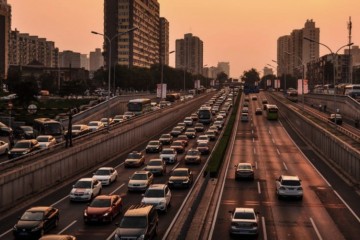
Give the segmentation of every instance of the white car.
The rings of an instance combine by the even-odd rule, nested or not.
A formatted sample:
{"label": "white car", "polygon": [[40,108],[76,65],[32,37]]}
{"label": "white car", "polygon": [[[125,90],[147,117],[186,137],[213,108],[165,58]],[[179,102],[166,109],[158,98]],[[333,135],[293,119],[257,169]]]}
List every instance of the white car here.
{"label": "white car", "polygon": [[153,174],[149,171],[137,171],[133,173],[133,174],[130,178],[129,182],[128,183],[128,191],[145,191],[152,183],[154,178]]}
{"label": "white car", "polygon": [[88,123],[88,125],[91,131],[96,131],[105,127],[105,125],[100,121],[92,121]]}
{"label": "white car", "polygon": [[57,143],[55,138],[51,135],[40,135],[35,139],[37,140],[39,144],[41,149],[49,148],[49,147],[53,146]]}
{"label": "white car", "polygon": [[171,198],[171,192],[167,185],[165,184],[152,184],[146,191],[141,201],[142,204],[146,204],[155,206],[156,209],[161,211],[166,212],[170,204]]}
{"label": "white car", "polygon": [[278,198],[285,197],[293,197],[297,198],[301,200],[303,197],[303,189],[301,185],[301,180],[296,176],[281,175],[277,180],[276,178],[276,193],[278,197]]}
{"label": "white car", "polygon": [[88,201],[92,200],[96,196],[101,194],[102,186],[101,182],[94,178],[81,178],[81,179],[77,181],[75,185],[73,185],[73,187],[69,195],[70,201]]}
{"label": "white car", "polygon": [[209,143],[210,139],[208,135],[200,135],[197,140],[197,144],[201,143],[199,142],[204,142]]}
{"label": "white car", "polygon": [[162,175],[166,174],[166,166],[163,160],[159,159],[150,159],[146,167],[145,168],[146,171],[149,171],[155,175]]}
{"label": "white car", "polygon": [[167,163],[171,163],[170,164],[178,162],[177,161],[177,151],[175,149],[171,148],[164,148],[160,154],[160,159],[161,159]]}
{"label": "white car", "polygon": [[9,146],[10,145],[6,142],[2,141],[0,141],[0,154],[7,154],[9,149],[10,149]]}
{"label": "white car", "polygon": [[193,125],[193,121],[192,117],[187,117],[184,119],[184,123],[188,126],[192,126]]}
{"label": "white car", "polygon": [[230,234],[233,235],[244,235],[257,236],[259,232],[259,220],[258,213],[252,208],[235,208],[235,210],[234,211],[230,211],[231,215],[231,221]]}
{"label": "white car", "polygon": [[126,116],[125,118],[124,115],[117,115],[113,118],[113,122],[115,123],[122,122],[126,120]]}
{"label": "white car", "polygon": [[124,113],[124,117],[127,119],[129,119],[135,117],[135,113],[134,112],[130,112],[128,111]]}
{"label": "white car", "polygon": [[117,170],[111,167],[101,167],[94,173],[93,174],[93,178],[94,178],[101,182],[102,185],[109,185],[117,180],[117,176],[118,176]]}

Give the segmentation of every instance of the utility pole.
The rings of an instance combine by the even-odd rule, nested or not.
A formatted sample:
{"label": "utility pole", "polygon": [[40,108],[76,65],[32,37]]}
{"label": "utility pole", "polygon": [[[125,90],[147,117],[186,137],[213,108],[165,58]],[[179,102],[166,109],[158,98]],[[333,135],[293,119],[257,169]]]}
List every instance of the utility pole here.
{"label": "utility pole", "polygon": [[349,65],[348,82],[352,84],[353,80],[352,82],[352,60],[351,47],[350,42],[351,44],[351,36],[352,38],[351,34],[352,28],[351,16],[350,15],[348,25],[347,25],[349,32],[349,53],[348,51],[349,59],[349,63],[348,63]]}

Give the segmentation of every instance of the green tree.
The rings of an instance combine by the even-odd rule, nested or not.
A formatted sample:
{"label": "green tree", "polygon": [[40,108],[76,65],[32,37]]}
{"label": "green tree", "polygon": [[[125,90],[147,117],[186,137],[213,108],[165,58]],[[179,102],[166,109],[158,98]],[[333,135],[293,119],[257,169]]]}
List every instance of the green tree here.
{"label": "green tree", "polygon": [[16,82],[13,86],[13,90],[12,92],[16,93],[18,97],[17,99],[18,103],[24,107],[28,106],[32,101],[37,101],[36,96],[37,96],[39,92],[39,88],[37,84],[36,78],[32,75],[31,76],[25,77],[22,78],[21,81]]}

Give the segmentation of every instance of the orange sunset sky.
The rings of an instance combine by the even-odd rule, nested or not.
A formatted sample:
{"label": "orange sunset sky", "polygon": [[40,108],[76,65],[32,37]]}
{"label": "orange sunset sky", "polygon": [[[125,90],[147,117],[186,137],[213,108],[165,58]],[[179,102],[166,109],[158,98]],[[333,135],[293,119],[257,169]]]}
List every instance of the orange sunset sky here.
{"label": "orange sunset sky", "polygon": [[[192,33],[204,42],[204,63],[208,66],[216,66],[219,61],[230,62],[230,77],[239,78],[243,72],[252,68],[260,70],[274,59],[276,60],[276,44],[278,37],[290,34],[293,29],[302,29],[307,19],[313,19],[320,30],[320,42],[326,44],[334,51],[348,43],[348,36],[347,23],[352,17],[352,42],[356,45],[360,45],[360,0],[204,0],[158,0],[160,4],[160,16],[167,18],[170,23],[170,50],[175,49],[175,40],[183,37],[185,33]],[[100,36],[92,35],[91,30],[103,32],[103,0],[7,0],[12,7],[12,29],[16,28],[21,32],[39,36],[55,42],[60,51],[70,50],[87,54],[97,48],[101,48],[103,40]],[[327,54],[329,50],[320,46],[320,55]],[[174,53],[170,57],[170,65],[175,66]]]}

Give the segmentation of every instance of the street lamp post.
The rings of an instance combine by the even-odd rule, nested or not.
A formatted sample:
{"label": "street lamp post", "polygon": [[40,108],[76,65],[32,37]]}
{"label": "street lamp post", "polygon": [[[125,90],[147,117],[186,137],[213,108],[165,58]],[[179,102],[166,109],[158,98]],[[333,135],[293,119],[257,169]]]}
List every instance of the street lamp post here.
{"label": "street lamp post", "polygon": [[[163,98],[163,77],[164,73],[163,75],[164,60],[164,56],[161,56],[161,89],[160,94],[161,92],[160,98],[160,102]],[[171,54],[175,52],[176,51],[172,51],[167,54]]]}
{"label": "street lamp post", "polygon": [[[305,70],[305,64],[303,60],[303,58],[302,60],[299,56],[295,55],[294,56],[301,62],[302,66],[302,107],[304,111],[304,86]],[[294,55],[286,51],[284,52],[289,55]]]}
{"label": "street lamp post", "polygon": [[345,45],[340,47],[335,53],[331,50],[331,48],[324,44],[314,40],[307,37],[303,37],[303,39],[304,39],[311,42],[316,43],[325,47],[329,50],[332,56],[333,64],[333,75],[334,93],[334,107],[335,118],[334,120],[336,126],[337,122],[337,115],[336,115],[338,112],[336,108],[336,96],[335,87],[336,83],[335,68],[337,53],[342,49],[346,47],[349,47],[354,44],[353,43],[349,43]]}
{"label": "street lamp post", "polygon": [[107,40],[109,45],[109,53],[108,72],[108,97],[107,102],[108,100],[108,122],[107,127],[109,131],[110,123],[109,124],[110,113],[110,102],[111,84],[111,43],[112,41],[115,37],[123,35],[138,29],[138,27],[134,27],[124,32],[121,32],[115,35],[110,39],[106,34],[97,32],[95,31],[91,31],[92,34],[104,36]]}
{"label": "street lamp post", "polygon": [[[267,64],[267,66],[269,66],[275,69],[276,69],[276,67],[270,64]],[[274,86],[273,86],[275,90],[275,82],[276,78],[274,81]]]}

